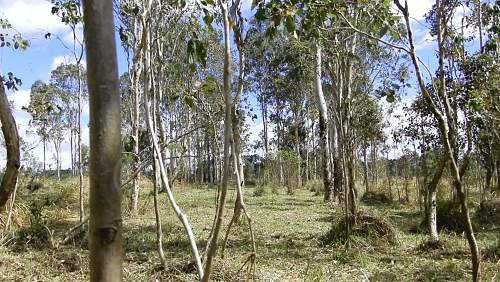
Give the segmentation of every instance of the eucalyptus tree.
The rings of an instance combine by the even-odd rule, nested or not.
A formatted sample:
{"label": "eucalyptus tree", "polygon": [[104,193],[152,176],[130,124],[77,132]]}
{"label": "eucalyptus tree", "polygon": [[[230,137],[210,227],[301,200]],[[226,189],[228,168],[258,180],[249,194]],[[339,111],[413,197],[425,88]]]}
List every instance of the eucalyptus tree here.
{"label": "eucalyptus tree", "polygon": [[[246,69],[247,35],[245,23],[246,19],[243,16],[241,9],[241,2],[238,0],[232,3],[231,10],[228,20],[233,32],[233,37],[238,53],[238,79],[236,93],[233,99],[226,94],[226,99],[232,99],[230,102],[232,104],[231,113],[232,117],[231,124],[232,135],[231,146],[231,153],[233,160],[233,167],[236,177],[236,188],[237,194],[232,218],[227,228],[221,252],[223,257],[225,248],[232,224],[240,222],[243,215],[248,225],[251,240],[252,252],[249,257],[250,265],[248,272],[255,276],[256,245],[252,225],[252,220],[246,208],[244,200],[245,175],[243,153],[243,126],[245,117],[242,102],[246,77]],[[229,36],[226,29],[224,34],[225,38]],[[225,51],[228,52],[228,47],[226,42]],[[226,26],[225,17],[223,10],[224,24]],[[207,247],[207,257],[210,250]],[[229,75],[225,70],[224,75]],[[227,118],[223,122],[228,123]],[[227,57],[224,62],[227,63]],[[223,206],[226,203],[221,202]]]}
{"label": "eucalyptus tree", "polygon": [[[182,20],[181,13],[186,12],[182,6],[165,4],[160,1],[147,1],[141,5],[131,2],[122,3],[122,13],[129,13],[127,21],[121,32],[122,41],[126,41],[133,56],[131,75],[131,83],[135,98],[134,103],[138,103],[141,98],[144,111],[147,128],[152,143],[155,173],[160,176],[161,183],[155,182],[156,189],[161,185],[165,191],[169,201],[186,232],[191,248],[200,279],[204,276],[201,260],[193,233],[187,217],[178,205],[172,191],[165,161],[165,147],[167,143],[163,114],[167,112],[165,108],[161,108],[159,102],[163,99],[167,99],[162,91],[167,81],[161,72],[165,70],[161,64],[165,64],[165,58],[173,58],[172,49],[166,48],[160,40],[166,31],[172,32],[173,24]],[[162,260],[161,235],[157,239],[159,255]],[[157,233],[161,234],[161,224],[157,215]],[[172,17],[168,20],[162,16],[168,12]],[[128,25],[131,21],[134,25]],[[157,203],[155,207],[157,212]]]}
{"label": "eucalyptus tree", "polygon": [[267,33],[272,36],[275,34],[277,29],[283,22],[288,32],[297,37],[296,22],[296,17],[302,20],[301,25],[303,35],[306,39],[310,38],[310,34],[316,35],[316,39],[311,39],[315,49],[314,83],[319,115],[319,130],[322,155],[323,178],[323,182],[325,189],[324,199],[329,202],[332,198],[332,174],[330,158],[330,146],[328,130],[328,109],[325,97],[324,97],[322,81],[322,56],[321,45],[319,41],[319,29],[326,19],[326,15],[318,14],[316,9],[316,5],[308,5],[304,3],[275,0],[266,3],[266,1],[254,1],[258,8],[256,15],[256,20],[261,20],[270,19],[273,24],[268,27]]}
{"label": "eucalyptus tree", "polygon": [[79,215],[80,223],[84,222],[84,202],[83,171],[81,163],[82,155],[82,106],[85,88],[82,77],[82,68],[81,66],[84,53],[84,48],[85,42],[84,38],[78,38],[79,28],[81,27],[83,19],[82,4],[80,0],[59,0],[51,2],[53,5],[51,10],[52,14],[56,15],[62,19],[60,20],[71,29],[72,37],[72,46],[67,46],[62,39],[60,41],[66,49],[70,51],[74,59],[76,66],[77,93],[76,92],[77,110],[77,142],[79,185],[80,200],[79,207]]}
{"label": "eucalyptus tree", "polygon": [[[416,53],[409,13],[408,2],[402,3],[398,0],[394,0],[397,7],[403,16],[407,30],[407,39],[409,47],[399,47],[410,55],[415,71],[421,94],[436,120],[444,152],[450,163],[450,171],[453,181],[453,186],[459,200],[465,228],[465,234],[470,248],[473,273],[472,277],[474,281],[480,280],[480,256],[469,213],[469,209],[463,184],[463,176],[467,169],[472,149],[472,142],[470,116],[470,110],[466,107],[459,109],[456,105],[456,101],[447,87],[449,83],[445,69],[445,60],[450,59],[453,68],[453,59],[464,56],[464,49],[452,44],[454,31],[450,24],[455,12],[458,2],[444,2],[437,0],[429,16],[432,26],[432,35],[437,36],[438,52],[438,67],[436,81],[432,81],[434,91],[429,91],[426,87],[424,77],[420,69],[421,65]],[[457,110],[462,110],[465,120],[465,127],[460,127],[457,118]],[[466,149],[462,151],[458,140],[465,134]],[[454,56],[453,52],[457,52],[458,57]]]}
{"label": "eucalyptus tree", "polygon": [[45,82],[38,80],[32,85],[29,106],[23,109],[31,114],[32,118],[29,123],[36,128],[36,132],[42,140],[43,148],[43,154],[44,172],[46,168],[46,154],[47,142],[52,141],[54,145],[57,176],[60,180],[60,171],[61,167],[60,162],[60,151],[61,145],[64,140],[67,123],[66,119],[64,117],[64,109],[58,92],[52,84],[46,84]]}
{"label": "eucalyptus tree", "polygon": [[[461,85],[469,94],[469,104],[472,108],[472,121],[475,126],[473,134],[480,160],[485,170],[485,191],[489,193],[493,190],[493,177],[496,172],[496,190],[500,189],[500,158],[498,157],[500,153],[500,125],[499,120],[500,114],[498,89],[499,73],[498,69],[499,63],[498,59],[500,50],[498,41],[500,36],[500,26],[499,22],[500,14],[500,3],[496,2],[485,3],[480,1],[465,2],[472,11],[471,15],[465,18],[467,23],[471,24],[477,28],[479,33],[479,51],[468,56],[461,61],[458,69],[462,75]],[[460,42],[468,39],[463,35],[456,39]]]}
{"label": "eucalyptus tree", "polygon": [[[224,47],[224,57],[223,80],[222,94],[224,102],[224,139],[223,162],[223,170],[218,199],[217,208],[212,229],[206,249],[205,255],[203,275],[201,281],[209,281],[212,268],[212,263],[217,251],[218,245],[219,234],[221,230],[225,209],[225,205],[231,169],[231,160],[230,151],[233,150],[232,154],[237,156],[240,152],[235,151],[233,144],[235,131],[238,136],[238,122],[234,123],[234,112],[243,91],[244,67],[244,54],[242,49],[243,45],[243,26],[239,0],[232,1],[231,6],[227,1],[219,0],[217,4],[208,2],[206,3],[212,8],[218,7],[222,13]],[[231,29],[233,29],[233,35],[236,39],[239,51],[240,73],[238,90],[235,97],[231,92],[233,75],[231,47]],[[235,156],[233,162],[237,176],[237,181],[240,181],[243,173],[240,154],[240,160]],[[211,23],[211,15],[209,10],[205,9],[205,22]],[[252,262],[250,267],[253,268],[255,260],[255,253],[249,257]],[[246,215],[251,229],[249,216]],[[242,208],[245,214],[244,204]],[[253,248],[255,252],[255,243]],[[240,185],[237,189],[241,189]]]}
{"label": "eucalyptus tree", "polygon": [[19,137],[15,120],[12,114],[9,101],[8,102],[4,84],[7,83],[7,88],[16,88],[17,82],[12,73],[9,73],[7,81],[4,81],[4,77],[0,75],[0,121],[2,125],[2,131],[7,153],[7,163],[0,187],[0,209],[3,210],[3,208],[14,191],[17,183],[20,165],[20,158]]}
{"label": "eucalyptus tree", "polygon": [[122,93],[125,99],[129,114],[125,120],[129,120],[131,127],[130,141],[133,145],[131,151],[133,159],[132,169],[134,173],[132,180],[132,191],[130,199],[130,209],[132,213],[136,213],[139,193],[139,177],[140,173],[139,168],[141,159],[139,154],[140,142],[140,131],[141,127],[140,120],[140,79],[142,71],[139,53],[142,35],[142,31],[139,19],[139,6],[133,1],[119,1],[119,18],[122,24],[119,29],[120,39],[127,55],[127,61],[129,65],[127,76],[129,87],[126,87]]}
{"label": "eucalyptus tree", "polygon": [[85,28],[84,35],[86,41],[87,69],[87,77],[89,93],[90,115],[90,226],[89,234],[90,266],[90,281],[121,281],[123,259],[122,236],[121,193],[120,185],[121,163],[121,137],[120,100],[117,58],[116,53],[113,16],[113,2],[109,0],[101,0],[97,1],[87,0],[83,4]]}
{"label": "eucalyptus tree", "polygon": [[81,98],[86,100],[87,96],[86,84],[84,81],[85,71],[82,65],[78,71],[76,64],[65,64],[63,63],[54,70],[51,73],[50,85],[54,91],[60,105],[64,111],[63,113],[65,121],[65,125],[67,126],[70,139],[70,144],[71,164],[72,172],[76,174],[78,162],[80,162],[78,150],[78,134],[79,130],[78,125],[78,119],[79,103],[78,99],[80,90],[83,84],[82,94]]}
{"label": "eucalyptus tree", "polygon": [[419,171],[417,177],[423,177],[416,180],[420,182],[419,192],[423,199],[424,208],[423,221],[428,226],[430,241],[435,242],[439,241],[439,236],[437,226],[437,187],[442,177],[449,159],[444,153],[439,141],[439,133],[435,130],[436,124],[425,102],[421,97],[417,97],[405,110],[406,119],[408,123],[404,125],[398,130],[394,132],[395,140],[400,141],[405,139],[418,145],[420,153]]}
{"label": "eucalyptus tree", "polygon": [[[2,125],[2,131],[6,147],[7,155],[7,162],[2,180],[0,184],[0,209],[2,210],[11,195],[15,189],[18,177],[20,165],[20,160],[19,137],[16,123],[11,111],[10,104],[7,98],[5,88],[16,90],[18,85],[22,84],[21,79],[15,77],[13,73],[9,72],[6,77],[0,76],[0,121]],[[4,47],[24,50],[29,47],[29,41],[25,40],[18,32],[15,32],[12,26],[7,20],[0,18],[0,31],[2,31],[0,38],[0,48]],[[11,34],[10,35],[2,33],[5,31]]]}

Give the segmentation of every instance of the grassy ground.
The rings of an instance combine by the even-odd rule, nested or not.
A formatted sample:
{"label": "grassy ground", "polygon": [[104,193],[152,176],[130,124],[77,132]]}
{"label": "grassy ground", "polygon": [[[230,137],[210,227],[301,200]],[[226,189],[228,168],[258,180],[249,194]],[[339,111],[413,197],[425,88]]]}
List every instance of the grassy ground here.
{"label": "grassy ground", "polygon": [[[418,247],[426,240],[425,234],[414,234],[409,230],[421,220],[417,207],[406,205],[359,206],[368,214],[375,214],[386,218],[396,226],[397,242],[391,245],[385,238],[369,237],[352,237],[349,251],[341,240],[325,245],[323,238],[332,226],[332,222],[338,222],[343,213],[335,207],[323,204],[322,197],[304,189],[296,191],[294,195],[287,195],[284,188],[273,193],[269,190],[259,197],[252,196],[253,187],[246,190],[246,200],[253,222],[257,245],[257,275],[259,281],[467,281],[471,279],[468,247],[464,236],[450,233],[440,235],[447,248],[429,252]],[[88,281],[88,254],[84,239],[75,244],[63,245],[59,244],[65,234],[77,221],[78,200],[76,180],[69,179],[60,184],[52,182],[33,194],[20,185],[16,207],[16,217],[12,231],[3,234],[3,242],[0,246],[0,281]],[[156,251],[153,203],[150,186],[145,186],[141,193],[139,212],[137,216],[126,215],[124,219],[124,244],[126,252],[124,271],[126,281],[196,281],[195,273],[187,265],[191,260],[189,248],[181,227],[167,202],[166,195],[161,195],[161,208],[164,236],[164,248],[168,263],[167,270],[160,267]],[[185,187],[177,186],[174,190],[180,206],[188,215],[200,248],[204,248],[213,217],[216,190],[205,186],[195,187]],[[224,260],[216,259],[214,279],[221,281],[233,281],[244,280],[244,274],[238,272],[251,251],[247,228],[245,224],[233,227]],[[500,281],[500,263],[497,257],[482,261],[483,281]],[[497,242],[499,232],[498,225],[478,232],[479,245],[483,251]],[[235,193],[230,190],[226,216],[226,225],[229,220]],[[3,212],[0,223],[4,224],[5,216]]]}

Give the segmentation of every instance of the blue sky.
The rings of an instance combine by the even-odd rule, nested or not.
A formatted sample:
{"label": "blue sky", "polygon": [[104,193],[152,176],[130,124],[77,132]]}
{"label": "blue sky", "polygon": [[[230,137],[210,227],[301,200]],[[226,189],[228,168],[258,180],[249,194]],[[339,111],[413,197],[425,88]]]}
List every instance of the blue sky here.
{"label": "blue sky", "polygon": [[[34,134],[29,134],[29,115],[20,109],[29,103],[29,89],[33,82],[38,79],[46,80],[50,79],[50,72],[59,64],[63,62],[71,62],[71,53],[64,47],[62,43],[72,47],[72,35],[70,30],[55,16],[51,14],[51,1],[39,0],[0,0],[0,17],[6,19],[21,33],[23,37],[29,40],[31,45],[27,51],[21,51],[4,48],[0,48],[0,73],[4,74],[10,71],[23,80],[23,84],[18,92],[8,92],[9,98],[14,104],[14,114],[22,137],[29,142],[36,145],[39,141],[38,137]],[[434,45],[423,20],[424,13],[429,10],[434,0],[409,0],[410,8],[419,56],[432,68],[435,64]],[[62,148],[62,168],[68,167],[70,163],[69,142],[65,142]],[[251,139],[255,140],[262,129],[262,123],[260,118],[249,125],[251,129]],[[126,70],[127,63],[121,46],[117,43],[119,67],[120,74]],[[33,149],[32,153],[41,160],[42,150],[41,145]],[[88,110],[85,106],[83,119],[85,126],[88,119]],[[243,0],[245,10],[249,10],[251,0]],[[403,99],[403,103],[410,101],[415,92],[411,91],[410,95]],[[88,144],[88,128],[84,129],[84,142]],[[48,32],[52,33],[51,39],[47,40],[43,36]],[[388,116],[388,122],[394,126],[394,117]],[[52,153],[48,153],[48,158],[51,163]],[[78,36],[82,37],[82,32],[79,28]],[[401,113],[400,109],[396,109],[395,114]],[[390,132],[391,128],[386,130]]]}

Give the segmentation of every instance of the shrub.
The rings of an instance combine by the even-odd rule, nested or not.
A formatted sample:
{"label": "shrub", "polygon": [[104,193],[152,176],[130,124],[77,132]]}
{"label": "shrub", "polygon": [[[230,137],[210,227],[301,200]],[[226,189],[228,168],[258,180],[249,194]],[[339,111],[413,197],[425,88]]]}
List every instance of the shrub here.
{"label": "shrub", "polygon": [[314,179],[306,182],[305,185],[304,185],[307,190],[311,192],[314,192],[314,195],[317,196],[322,195],[324,192],[324,186],[321,180],[319,179]]}
{"label": "shrub", "polygon": [[390,198],[388,197],[383,193],[379,193],[371,191],[369,191],[364,193],[361,199],[361,201],[368,205],[374,205],[391,204],[392,202]]}
{"label": "shrub", "polygon": [[257,185],[252,195],[255,197],[259,197],[264,195],[266,192],[266,185]]}
{"label": "shrub", "polygon": [[47,216],[43,213],[44,209],[52,204],[48,197],[42,199],[38,199],[32,202],[29,206],[29,226],[18,231],[19,240],[18,243],[23,243],[27,244],[29,243],[40,244],[44,244],[52,241],[52,232],[47,226],[48,220]]}
{"label": "shrub", "polygon": [[475,214],[475,219],[480,223],[486,225],[500,225],[500,199],[495,199],[491,200],[486,200],[481,202],[480,205]]}
{"label": "shrub", "polygon": [[[392,244],[397,243],[397,230],[389,220],[384,217],[378,215],[365,213],[366,212],[359,212],[356,216],[354,225],[352,224],[354,221],[353,215],[348,219],[351,225],[350,236],[354,236],[372,239],[378,243],[382,243],[386,242]],[[332,228],[322,239],[323,243],[327,244],[335,242],[343,243],[347,240],[346,225],[346,217],[341,215],[341,219],[337,222],[333,224]]]}

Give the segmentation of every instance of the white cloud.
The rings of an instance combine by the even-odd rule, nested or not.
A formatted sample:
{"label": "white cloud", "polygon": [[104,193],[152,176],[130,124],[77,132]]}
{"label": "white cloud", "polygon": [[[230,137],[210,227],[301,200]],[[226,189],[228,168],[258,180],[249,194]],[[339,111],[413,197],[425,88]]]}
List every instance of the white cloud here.
{"label": "white cloud", "polygon": [[83,42],[83,27],[84,26],[80,25],[78,27],[77,25],[75,32],[75,36],[71,30],[69,31],[61,37],[61,39],[66,46],[72,48],[73,48],[73,45],[75,37],[76,35],[76,39],[77,53],[79,49],[79,43]]}
{"label": "white cloud", "polygon": [[436,41],[434,37],[432,37],[428,29],[427,31],[426,29],[425,33],[424,33],[414,40],[416,40],[415,48],[417,51],[420,50],[424,49],[428,47],[433,46],[433,43],[436,43]]}
{"label": "white cloud", "polygon": [[[57,56],[53,58],[51,65],[50,70],[52,70],[56,69],[59,65],[64,64],[75,64],[75,58],[71,55],[60,55],[62,56]],[[86,61],[82,59],[81,63],[85,69],[86,66]]]}
{"label": "white cloud", "polygon": [[68,64],[74,61],[70,55],[66,55],[62,56],[57,56],[53,58],[51,65],[51,70],[52,70],[56,69],[59,65],[64,64]]}
{"label": "white cloud", "polygon": [[17,30],[24,35],[38,33],[52,32],[52,33],[64,31],[66,27],[59,18],[51,13],[52,4],[48,1],[40,0],[0,0],[0,7],[2,7],[2,11],[0,12],[0,16],[8,20],[13,26]]}
{"label": "white cloud", "polygon": [[14,92],[9,95],[8,94],[8,99],[13,102],[14,106],[16,110],[22,110],[20,109],[24,106],[28,106],[30,101],[30,91],[26,90],[20,90],[15,92]]}
{"label": "white cloud", "polygon": [[411,19],[412,18],[415,20],[423,20],[425,15],[432,7],[435,2],[436,1],[430,0],[408,0],[408,6]]}

